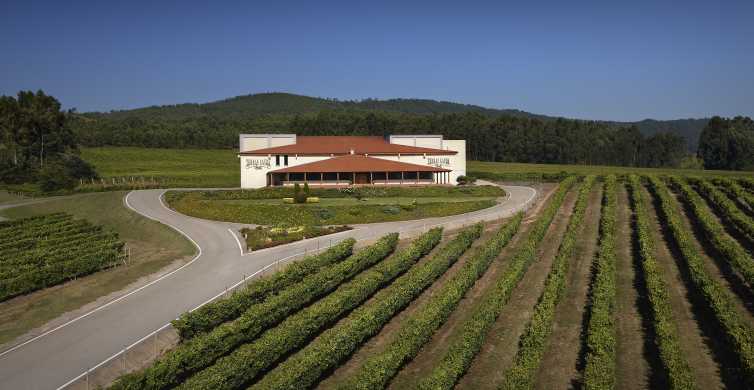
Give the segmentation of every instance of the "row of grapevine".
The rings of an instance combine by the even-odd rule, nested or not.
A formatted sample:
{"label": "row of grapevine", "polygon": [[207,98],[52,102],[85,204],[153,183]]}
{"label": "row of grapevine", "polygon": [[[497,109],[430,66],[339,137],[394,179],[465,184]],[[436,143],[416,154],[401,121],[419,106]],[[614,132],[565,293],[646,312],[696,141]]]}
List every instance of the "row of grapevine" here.
{"label": "row of grapevine", "polygon": [[[190,378],[181,388],[186,389],[238,389],[252,382],[265,370],[290,353],[303,346],[328,326],[336,322],[341,316],[358,307],[378,290],[406,271],[406,273],[380,292],[366,307],[373,306],[371,302],[388,303],[382,300],[391,298],[383,292],[393,290],[396,284],[408,289],[404,281],[422,275],[433,280],[438,277],[464,253],[481,234],[482,226],[477,225],[464,231],[439,250],[435,256],[415,267],[415,263],[438,243],[441,237],[441,229],[434,229],[418,239],[408,248],[385,262],[363,273],[320,301],[291,317],[253,342],[241,347],[206,370]],[[349,339],[345,337],[339,341],[346,345],[336,344],[338,350],[348,348]],[[293,382],[294,388],[302,388],[306,385]],[[328,356],[338,352],[331,350],[325,352]],[[359,309],[344,321],[359,313]]]}
{"label": "row of grapevine", "polygon": [[740,178],[738,181],[739,184],[752,194],[754,194],[754,179],[750,178]]}
{"label": "row of grapevine", "polygon": [[[449,317],[466,293],[485,272],[516,233],[520,227],[524,214],[519,212],[513,219],[499,229],[494,236],[482,245],[454,276],[447,281],[422,307],[407,318],[393,337],[391,342],[379,353],[365,361],[347,383],[341,386],[342,389],[384,389],[402,366],[413,359],[425,343],[429,341],[433,334]],[[319,370],[331,368],[328,365],[318,366],[316,353],[312,352],[286,364],[277,376],[288,375],[292,378],[300,378],[307,374],[295,366],[310,367],[317,366]],[[316,347],[312,347],[313,351],[326,350],[328,343]],[[330,342],[338,342],[338,336],[334,333]],[[330,365],[336,365],[338,360],[332,359]]]}
{"label": "row of grapevine", "polygon": [[238,317],[252,305],[260,302],[270,295],[275,294],[285,288],[301,281],[307,276],[335,263],[339,262],[351,255],[355,239],[349,238],[339,243],[319,254],[307,257],[290,265],[269,277],[264,277],[253,280],[248,286],[226,298],[208,304],[195,311],[186,313],[172,323],[173,327],[177,330],[182,340],[186,340],[198,334],[207,332],[224,322],[232,320]]}
{"label": "row of grapevine", "polygon": [[699,295],[703,297],[722,331],[726,336],[726,341],[737,358],[742,375],[750,387],[754,387],[754,331],[745,321],[737,310],[734,296],[725,286],[714,279],[707,272],[703,260],[693,244],[694,238],[689,229],[684,226],[680,216],[681,212],[679,204],[671,195],[666,185],[656,177],[650,177],[651,186],[654,196],[659,199],[662,220],[668,227],[688,269],[693,285]]}
{"label": "row of grapevine", "polygon": [[461,324],[459,331],[460,336],[449,347],[447,351],[430,374],[419,383],[419,389],[451,389],[460,377],[466,372],[472,361],[482,347],[488,331],[509,299],[513,290],[530,266],[536,260],[537,250],[557,212],[560,208],[567,193],[576,180],[573,176],[562,181],[548,204],[531,228],[526,241],[509,262],[507,267],[498,278],[492,288],[486,291],[472,311],[470,318]]}
{"label": "row of grapevine", "polygon": [[213,364],[218,359],[244,344],[253,340],[264,331],[276,325],[290,315],[305,307],[310,303],[334,290],[347,280],[381,261],[393,252],[398,242],[398,233],[391,233],[381,238],[374,244],[359,251],[345,260],[305,277],[302,281],[288,287],[259,303],[250,306],[243,314],[233,321],[222,323],[211,331],[196,336],[180,344],[146,369],[123,376],[113,384],[112,389],[163,389],[172,387],[182,382],[192,374]]}
{"label": "row of grapevine", "polygon": [[86,221],[80,220],[75,220],[72,216],[67,219],[53,222],[49,224],[43,224],[27,228],[21,227],[17,233],[0,239],[6,247],[13,247],[14,242],[25,242],[28,240],[44,240],[51,236],[74,233],[83,228],[90,226]]}
{"label": "row of grapevine", "polygon": [[615,321],[615,303],[616,283],[615,266],[616,262],[615,243],[615,236],[617,209],[616,177],[612,175],[606,177],[604,188],[602,210],[600,221],[600,234],[598,251],[594,266],[594,279],[591,288],[591,305],[589,309],[589,321],[587,326],[586,347],[586,363],[583,380],[585,389],[609,389],[614,387],[615,382],[616,344]]}
{"label": "row of grapevine", "polygon": [[717,251],[721,253],[733,269],[737,270],[743,277],[750,287],[754,287],[754,261],[742,246],[725,232],[725,228],[718,222],[704,203],[704,201],[683,179],[676,177],[670,177],[674,187],[678,189],[682,199],[686,202],[707,239]]}
{"label": "row of grapevine", "polygon": [[98,229],[92,232],[77,234],[69,237],[64,237],[60,240],[56,239],[52,240],[58,243],[46,243],[43,245],[38,245],[30,249],[19,249],[4,255],[8,257],[0,258],[0,270],[7,268],[15,268],[28,264],[34,264],[38,266],[55,262],[61,259],[66,259],[67,253],[71,251],[84,251],[95,247],[104,245],[113,242],[118,241],[118,234],[114,232]]}
{"label": "row of grapevine", "polygon": [[25,218],[0,221],[0,239],[4,239],[6,237],[11,236],[15,233],[23,229],[27,229],[34,226],[45,224],[49,224],[55,221],[66,219],[66,220],[72,218],[68,213],[59,212],[58,213],[46,214]]}
{"label": "row of grapevine", "polygon": [[650,304],[656,343],[660,352],[660,358],[663,364],[670,389],[691,389],[696,388],[694,377],[680,347],[678,330],[675,324],[667,286],[658,263],[654,256],[655,250],[654,243],[651,232],[646,198],[642,190],[642,185],[638,176],[630,175],[629,180],[632,203],[636,214],[635,227],[638,238],[639,253]]}
{"label": "row of grapevine", "polygon": [[574,253],[576,242],[582,226],[588,199],[595,180],[595,176],[587,176],[580,188],[574,210],[544,286],[543,291],[533,312],[531,320],[527,325],[520,339],[519,347],[512,366],[506,372],[504,381],[501,387],[507,389],[529,389],[534,387],[534,379],[547,345],[547,341],[552,331],[556,308],[565,288],[570,261]]}
{"label": "row of grapevine", "polygon": [[754,212],[754,194],[747,191],[735,181],[725,178],[712,178],[713,183],[721,187],[729,196],[737,201],[743,208],[747,209],[751,212]]}
{"label": "row of grapevine", "polygon": [[715,208],[719,210],[724,221],[731,223],[741,234],[747,237],[750,242],[754,242],[754,222],[750,217],[740,210],[732,200],[708,181],[703,179],[689,178],[688,182],[696,186],[697,190],[707,198]]}
{"label": "row of grapevine", "polygon": [[18,220],[4,224],[1,230],[5,233],[0,240],[0,302],[14,297],[68,281],[77,277],[87,275],[117,265],[123,258],[124,243],[119,240],[116,233],[107,231],[84,220],[75,220],[71,215],[60,213],[46,215]]}

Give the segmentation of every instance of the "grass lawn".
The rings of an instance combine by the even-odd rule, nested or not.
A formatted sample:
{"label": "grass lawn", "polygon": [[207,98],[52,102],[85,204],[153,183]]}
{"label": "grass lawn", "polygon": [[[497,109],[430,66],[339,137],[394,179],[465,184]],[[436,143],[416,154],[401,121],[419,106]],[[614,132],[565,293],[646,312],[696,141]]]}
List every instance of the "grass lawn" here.
{"label": "grass lawn", "polygon": [[[177,211],[187,215],[206,219],[265,225],[304,226],[355,224],[419,219],[460,214],[493,206],[496,202],[492,197],[458,197],[436,198],[434,202],[420,202],[421,197],[414,198],[370,198],[366,201],[359,201],[352,197],[336,198],[320,198],[321,203],[307,204],[284,204],[282,199],[248,199],[238,200],[214,199],[210,191],[195,191],[193,192],[168,192],[165,198],[169,205]],[[382,199],[394,199],[393,203]]]}
{"label": "grass lawn", "polygon": [[[388,197],[366,198],[359,200],[352,197],[346,198],[320,198],[318,203],[310,203],[297,205],[303,207],[310,207],[314,208],[326,206],[356,206],[379,205],[408,205],[415,201],[417,204],[436,203],[446,203],[467,202],[471,199],[476,200],[493,200],[497,197],[475,197],[471,198],[467,197],[463,198],[451,197]],[[252,204],[265,205],[284,205],[283,199],[253,199],[251,200],[218,200],[217,202],[233,205],[248,205]]]}
{"label": "grass lawn", "polygon": [[501,179],[515,180],[533,178],[538,174],[549,175],[556,175],[562,172],[566,172],[570,174],[589,175],[604,175],[613,174],[620,175],[633,173],[638,174],[652,174],[714,176],[747,176],[754,177],[754,172],[748,171],[728,171],[658,168],[644,168],[609,166],[581,165],[513,163],[468,161],[467,168],[469,175],[483,178],[485,173],[489,173],[501,175]]}
{"label": "grass lawn", "polygon": [[131,258],[128,266],[121,266],[53,287],[0,303],[0,344],[3,344],[65,313],[79,308],[94,301],[98,298],[119,290],[142,277],[152,274],[178,259],[188,259],[195,251],[193,245],[181,235],[168,227],[132,212],[123,205],[124,191],[87,194],[4,210],[0,214],[7,218],[18,218],[63,211],[113,229],[118,232],[120,237],[131,249]]}
{"label": "grass lawn", "polygon": [[157,149],[130,147],[101,147],[99,148],[82,148],[81,153],[82,158],[94,165],[99,175],[104,178],[140,177],[153,178],[164,187],[240,187],[239,163],[236,150],[226,149],[219,150],[215,149],[206,150],[192,149]]}

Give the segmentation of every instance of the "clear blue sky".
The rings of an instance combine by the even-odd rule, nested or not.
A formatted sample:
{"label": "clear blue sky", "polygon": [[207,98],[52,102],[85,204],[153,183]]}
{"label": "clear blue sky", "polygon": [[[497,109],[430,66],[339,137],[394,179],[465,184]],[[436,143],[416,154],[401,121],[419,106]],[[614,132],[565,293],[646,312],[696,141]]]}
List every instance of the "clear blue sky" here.
{"label": "clear blue sky", "polygon": [[225,3],[147,1],[108,2],[53,1],[47,2],[4,0],[0,5],[0,94],[14,94],[21,89],[42,89],[60,99],[66,108],[75,107],[80,111],[105,110],[187,102],[205,102],[248,93],[279,91],[344,99],[414,97],[455,101],[499,108],[516,108],[537,113],[595,119],[637,120],[649,117],[661,119],[741,114],[754,116],[754,1],[629,1],[481,2],[467,1],[439,2],[277,1]]}

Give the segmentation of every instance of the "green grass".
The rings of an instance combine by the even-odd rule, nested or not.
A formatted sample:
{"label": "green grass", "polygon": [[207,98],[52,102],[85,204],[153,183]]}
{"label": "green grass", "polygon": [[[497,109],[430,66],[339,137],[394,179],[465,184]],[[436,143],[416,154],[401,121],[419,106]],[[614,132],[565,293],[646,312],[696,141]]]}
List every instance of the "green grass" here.
{"label": "green grass", "polygon": [[496,201],[486,197],[449,198],[442,201],[427,203],[414,202],[412,198],[404,203],[378,204],[380,198],[374,198],[371,204],[351,198],[329,198],[328,202],[313,204],[283,204],[282,199],[262,200],[258,199],[242,200],[221,200],[212,198],[212,192],[203,191],[169,192],[164,196],[169,205],[177,211],[190,216],[206,219],[265,225],[275,225],[294,226],[337,225],[410,220],[459,214],[494,206]]}
{"label": "green grass", "polygon": [[[754,171],[728,171],[658,168],[645,168],[610,166],[580,165],[511,163],[468,161],[467,172],[472,176],[481,177],[490,173],[502,175],[503,179],[517,180],[527,178],[526,174],[557,175],[563,172],[569,174],[602,176],[611,174],[620,175],[637,174],[699,176],[745,176],[754,177]],[[533,179],[536,175],[530,175]]]}
{"label": "green grass", "polygon": [[100,148],[82,148],[81,153],[82,158],[94,165],[99,175],[104,178],[140,177],[147,178],[153,178],[165,187],[240,187],[239,161],[237,157],[237,151],[228,149],[219,150],[215,149],[206,150],[192,149],[158,149],[127,147],[102,147]]}
{"label": "green grass", "polygon": [[[300,207],[309,207],[313,208],[331,206],[356,206],[379,205],[408,205],[415,201],[417,204],[438,203],[448,203],[467,202],[471,200],[479,201],[497,199],[494,197],[468,197],[464,198],[452,197],[419,197],[415,198],[409,197],[391,197],[365,198],[358,200],[355,198],[350,197],[348,198],[320,198],[318,203],[309,203],[296,205]],[[218,203],[232,205],[284,205],[283,199],[255,199],[251,200],[217,200]]]}
{"label": "green grass", "polygon": [[178,233],[166,226],[141,216],[128,210],[123,203],[124,192],[108,192],[79,195],[75,197],[51,200],[47,202],[17,207],[1,211],[0,215],[7,218],[18,218],[63,211],[96,224],[111,228],[117,232],[122,240],[131,248],[131,258],[128,266],[121,266],[64,284],[4,302],[0,306],[0,344],[5,343],[65,313],[79,308],[94,301],[98,298],[119,290],[142,277],[154,273],[177,259],[186,259],[196,251],[193,245]]}

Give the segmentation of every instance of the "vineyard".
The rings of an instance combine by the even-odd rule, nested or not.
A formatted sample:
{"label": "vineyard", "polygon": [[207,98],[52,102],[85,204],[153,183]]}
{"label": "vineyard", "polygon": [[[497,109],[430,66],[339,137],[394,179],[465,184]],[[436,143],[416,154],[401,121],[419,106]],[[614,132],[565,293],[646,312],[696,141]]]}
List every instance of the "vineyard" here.
{"label": "vineyard", "polygon": [[[110,385],[112,389],[432,389],[669,388],[673,389],[754,388],[754,203],[754,186],[751,181],[732,177],[609,175],[568,176],[548,188],[537,207],[504,220],[466,226],[453,232],[434,227],[409,240],[392,233],[359,248],[352,238],[309,256],[172,322],[181,341],[151,364],[123,376]],[[15,241],[1,244],[4,271],[9,263],[6,253],[32,250],[17,225],[2,225],[0,237],[14,236]],[[52,215],[23,222],[28,229],[72,225],[59,231],[76,231],[75,222],[62,215]],[[34,246],[36,252],[57,242],[51,238]]]}
{"label": "vineyard", "polygon": [[123,244],[116,233],[105,230],[84,220],[74,219],[71,215],[63,213],[55,213],[34,217],[0,222],[0,302],[14,297],[59,284],[75,278],[118,265],[124,260]]}

